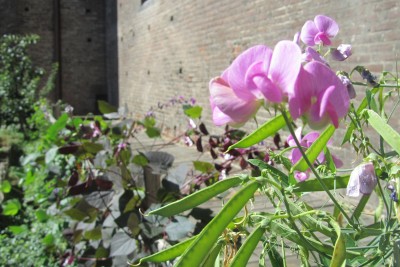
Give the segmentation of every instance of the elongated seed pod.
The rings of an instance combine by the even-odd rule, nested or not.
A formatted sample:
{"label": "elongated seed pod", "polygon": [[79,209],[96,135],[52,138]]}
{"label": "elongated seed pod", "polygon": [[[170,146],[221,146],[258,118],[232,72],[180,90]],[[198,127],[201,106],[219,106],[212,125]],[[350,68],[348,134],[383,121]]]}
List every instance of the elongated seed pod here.
{"label": "elongated seed pod", "polygon": [[160,251],[156,253],[140,259],[138,263],[136,264],[132,264],[132,266],[139,266],[143,263],[148,262],[154,262],[159,263],[168,261],[174,259],[182,254],[186,249],[193,241],[197,236],[193,236],[193,237],[179,243],[164,250]]}
{"label": "elongated seed pod", "polygon": [[223,180],[216,183],[211,186],[205,188],[185,197],[185,198],[179,200],[152,211],[147,214],[150,215],[159,215],[167,217],[171,216],[176,215],[184,211],[194,208],[219,194],[224,192],[231,188],[240,184],[244,180],[239,177],[234,177],[227,179]]}
{"label": "elongated seed pod", "polygon": [[246,185],[231,198],[222,209],[201,232],[193,242],[186,250],[174,267],[200,266],[203,260],[208,254],[221,234],[229,223],[232,221],[237,214],[254,194],[260,185],[257,181],[252,181]]}

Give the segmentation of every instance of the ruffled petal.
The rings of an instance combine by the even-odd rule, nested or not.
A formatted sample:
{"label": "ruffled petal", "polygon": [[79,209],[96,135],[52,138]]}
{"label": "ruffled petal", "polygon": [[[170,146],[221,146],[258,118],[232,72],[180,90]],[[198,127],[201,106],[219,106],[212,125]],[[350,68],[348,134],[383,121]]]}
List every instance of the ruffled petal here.
{"label": "ruffled petal", "polygon": [[248,49],[241,54],[236,58],[228,69],[228,73],[227,74],[228,78],[227,80],[230,86],[237,96],[245,100],[253,100],[254,96],[251,91],[247,89],[245,76],[249,67],[258,62],[264,62],[264,68],[265,74],[268,70],[269,64],[272,54],[272,50],[265,46],[261,45],[257,45]]}
{"label": "ruffled petal", "polygon": [[317,28],[319,32],[321,32],[325,33],[331,38],[336,36],[339,30],[339,27],[337,23],[332,19],[326,16],[322,15],[317,15],[314,20],[316,28]]}
{"label": "ruffled petal", "polygon": [[303,42],[304,43],[309,46],[313,46],[315,45],[314,41],[314,37],[318,34],[319,31],[313,21],[309,20],[303,26],[301,32],[300,37]]}
{"label": "ruffled petal", "polygon": [[238,124],[242,124],[254,116],[261,104],[257,99],[246,101],[236,96],[233,91],[222,78],[219,77],[211,80],[209,88],[210,92],[210,102],[213,109],[213,113],[217,107],[216,116],[220,122],[224,121],[227,117],[222,117],[221,112],[230,117],[232,121],[231,125]]}
{"label": "ruffled petal", "polygon": [[292,93],[294,90],[294,86],[300,70],[301,64],[301,51],[298,45],[290,41],[281,41],[276,45],[274,50],[268,75],[272,81],[274,83],[280,88],[283,93],[287,95]]}

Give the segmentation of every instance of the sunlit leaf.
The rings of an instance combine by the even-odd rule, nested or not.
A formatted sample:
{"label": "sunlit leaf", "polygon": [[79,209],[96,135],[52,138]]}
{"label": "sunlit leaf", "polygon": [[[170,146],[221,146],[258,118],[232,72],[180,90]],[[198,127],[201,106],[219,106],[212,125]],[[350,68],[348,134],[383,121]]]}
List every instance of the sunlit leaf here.
{"label": "sunlit leaf", "polygon": [[195,170],[197,170],[203,173],[211,173],[215,169],[213,164],[212,164],[208,162],[197,161],[193,161],[193,163]]}
{"label": "sunlit leaf", "polygon": [[64,129],[67,123],[69,116],[65,113],[59,117],[57,121],[48,128],[46,134],[46,138],[50,140],[51,141],[55,141],[57,138],[59,132],[63,129]]}
{"label": "sunlit leaf", "polygon": [[201,117],[202,111],[202,107],[198,106],[183,105],[184,112],[189,118],[196,119]]}
{"label": "sunlit leaf", "polygon": [[9,193],[11,190],[11,185],[9,181],[5,180],[0,184],[0,190],[4,193]]}
{"label": "sunlit leaf", "polygon": [[6,201],[5,201],[2,206],[3,208],[3,214],[7,216],[13,216],[17,214],[21,208],[21,204],[18,199],[11,199]]}
{"label": "sunlit leaf", "polygon": [[241,140],[228,148],[227,152],[228,151],[235,148],[247,148],[253,145],[257,144],[262,141],[268,137],[275,135],[278,131],[286,125],[285,119],[284,119],[283,115],[278,115],[265,123],[252,133],[245,137]]}
{"label": "sunlit leaf", "polygon": [[118,108],[111,105],[105,101],[101,100],[98,100],[98,107],[99,111],[103,114],[107,114],[115,112],[118,112]]}
{"label": "sunlit leaf", "polygon": [[28,231],[28,229],[27,225],[20,225],[18,226],[9,226],[8,228],[14,235],[18,235],[24,233]]}
{"label": "sunlit leaf", "polygon": [[366,113],[368,117],[367,119],[370,124],[382,137],[399,155],[400,153],[400,134],[397,132],[381,118],[378,114],[371,110],[367,110]]}

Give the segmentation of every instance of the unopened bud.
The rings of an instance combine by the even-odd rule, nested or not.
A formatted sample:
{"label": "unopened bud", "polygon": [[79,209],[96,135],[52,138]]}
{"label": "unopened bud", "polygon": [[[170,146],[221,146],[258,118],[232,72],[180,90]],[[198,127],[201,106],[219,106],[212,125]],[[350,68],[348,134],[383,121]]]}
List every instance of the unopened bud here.
{"label": "unopened bud", "polygon": [[377,183],[377,177],[375,171],[374,166],[370,161],[369,163],[365,163],[358,166],[353,170],[350,176],[349,183],[348,183],[346,195],[353,197],[357,197],[361,194],[365,194],[367,195],[371,194],[375,187]]}

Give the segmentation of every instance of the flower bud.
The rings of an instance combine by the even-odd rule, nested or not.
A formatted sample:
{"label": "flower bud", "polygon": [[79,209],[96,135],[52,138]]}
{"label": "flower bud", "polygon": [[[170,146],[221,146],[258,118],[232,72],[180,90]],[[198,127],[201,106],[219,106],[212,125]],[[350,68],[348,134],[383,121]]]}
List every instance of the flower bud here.
{"label": "flower bud", "polygon": [[375,172],[374,165],[370,162],[359,165],[352,172],[350,176],[349,183],[348,183],[346,195],[352,197],[357,197],[361,194],[371,194],[375,187],[377,183],[377,177]]}

